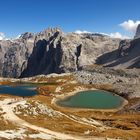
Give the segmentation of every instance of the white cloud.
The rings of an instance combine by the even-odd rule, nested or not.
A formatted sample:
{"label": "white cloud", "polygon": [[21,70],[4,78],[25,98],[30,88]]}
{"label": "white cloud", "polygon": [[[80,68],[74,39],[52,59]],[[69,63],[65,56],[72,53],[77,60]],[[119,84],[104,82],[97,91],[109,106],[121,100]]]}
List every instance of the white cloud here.
{"label": "white cloud", "polygon": [[109,36],[113,38],[128,39],[130,39],[130,37],[120,34],[122,33],[117,32],[115,33],[110,33]]}
{"label": "white cloud", "polygon": [[[108,36],[112,38],[116,38],[125,39],[130,39],[130,37],[128,36],[122,35],[122,34],[118,32],[112,33],[109,34],[105,33],[96,32],[96,33]],[[75,33],[78,34],[91,33],[93,32],[86,31],[76,30]]]}
{"label": "white cloud", "polygon": [[122,22],[124,23],[118,24],[127,31],[134,33],[136,32],[136,29],[137,27],[140,23],[140,21],[138,20],[136,21],[130,20],[126,21]]}
{"label": "white cloud", "polygon": [[5,34],[1,32],[0,33],[0,40],[6,39],[5,38]]}
{"label": "white cloud", "polygon": [[21,37],[21,33],[20,35],[17,36],[13,39],[19,39]]}
{"label": "white cloud", "polygon": [[11,40],[11,41],[19,38],[21,35],[16,36],[18,37],[12,38],[7,38],[4,33],[0,32],[0,40]]}
{"label": "white cloud", "polygon": [[92,33],[85,30],[83,31],[80,30],[76,30],[75,33],[78,34],[90,33]]}

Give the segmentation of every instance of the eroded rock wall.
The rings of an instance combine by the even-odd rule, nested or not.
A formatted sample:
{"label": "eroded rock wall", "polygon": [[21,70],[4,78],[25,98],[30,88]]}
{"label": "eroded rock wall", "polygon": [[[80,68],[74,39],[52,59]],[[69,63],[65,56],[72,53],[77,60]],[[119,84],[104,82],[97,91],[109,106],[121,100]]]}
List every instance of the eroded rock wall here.
{"label": "eroded rock wall", "polygon": [[97,57],[103,54],[114,50],[118,48],[120,41],[119,39],[114,39],[104,35],[96,34],[85,34],[65,33],[61,32],[61,30],[57,28],[48,28],[48,29],[36,34],[28,33],[28,32],[21,35],[19,39],[13,40],[4,40],[0,41],[0,76],[5,77],[27,77],[42,74],[59,73],[79,70],[86,65],[91,65],[95,63]]}

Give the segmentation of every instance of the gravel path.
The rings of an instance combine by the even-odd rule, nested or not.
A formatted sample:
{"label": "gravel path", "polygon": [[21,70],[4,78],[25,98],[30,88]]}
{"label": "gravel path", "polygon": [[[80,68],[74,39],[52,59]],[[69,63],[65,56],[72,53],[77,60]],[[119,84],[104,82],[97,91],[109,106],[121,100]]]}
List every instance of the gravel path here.
{"label": "gravel path", "polygon": [[[46,135],[44,136],[48,139],[46,140],[50,139],[54,139],[55,138],[63,140],[86,140],[84,139],[91,140],[117,140],[115,139],[106,138],[102,137],[98,138],[94,137],[90,138],[92,137],[83,137],[67,134],[57,132],[49,130],[49,129],[44,128],[33,125],[29,123],[24,120],[20,119],[19,117],[15,115],[13,111],[16,106],[20,104],[24,105],[26,102],[26,100],[22,99],[6,99],[2,101],[0,101],[0,105],[2,110],[5,114],[3,115],[4,119],[9,121],[25,129],[25,128],[29,128],[37,131],[42,135],[39,136]],[[1,131],[0,132],[0,138],[3,137],[5,133]],[[7,137],[6,134],[5,137]]]}
{"label": "gravel path", "polygon": [[78,138],[78,137],[65,134],[57,132],[51,131],[51,130],[36,126],[29,123],[21,119],[14,114],[13,110],[14,106],[15,108],[17,104],[24,104],[25,102],[25,100],[20,100],[18,101],[17,99],[17,101],[10,99],[6,99],[2,101],[0,101],[0,105],[3,110],[3,112],[5,112],[4,116],[3,114],[4,119],[14,123],[20,126],[29,128],[37,131],[46,133],[53,138],[63,139],[66,140],[64,139],[79,140],[77,139],[81,140],[81,138]]}

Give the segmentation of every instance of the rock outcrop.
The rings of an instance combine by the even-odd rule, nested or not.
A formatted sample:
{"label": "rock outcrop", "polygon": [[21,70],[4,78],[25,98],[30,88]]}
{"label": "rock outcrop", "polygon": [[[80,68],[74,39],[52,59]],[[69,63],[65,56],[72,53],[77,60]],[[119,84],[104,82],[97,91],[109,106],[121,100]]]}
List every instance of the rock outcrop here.
{"label": "rock outcrop", "polygon": [[29,38],[28,40],[23,39],[19,39],[14,41],[0,41],[0,76],[5,77],[19,77],[22,72],[26,66],[27,62],[29,57],[32,52],[33,46],[34,46],[32,42],[33,42],[33,38]]}
{"label": "rock outcrop", "polygon": [[96,62],[97,64],[101,64],[107,67],[125,68],[140,68],[140,38],[136,38],[138,39],[130,40],[124,40],[120,41],[120,43],[119,48],[115,50],[104,54],[97,58]]}
{"label": "rock outcrop", "polygon": [[82,67],[86,65],[90,65],[94,64],[97,57],[104,53],[117,49],[119,45],[120,41],[119,39],[114,39],[104,35],[96,34],[85,34],[65,33],[61,32],[61,30],[57,28],[50,28],[48,29],[36,34],[28,33],[28,32],[21,35],[19,39],[11,40],[4,40],[0,41],[0,76],[5,77],[27,77],[36,75],[40,74],[59,73],[78,70],[82,68]]}
{"label": "rock outcrop", "polygon": [[140,23],[137,28],[136,33],[134,37],[134,39],[140,38]]}
{"label": "rock outcrop", "polygon": [[140,68],[140,23],[137,28],[136,33],[133,40],[121,40],[119,46],[119,48],[115,50],[111,51],[107,53],[105,53],[98,57],[96,61],[97,64],[102,64],[104,66],[108,67],[125,68]]}

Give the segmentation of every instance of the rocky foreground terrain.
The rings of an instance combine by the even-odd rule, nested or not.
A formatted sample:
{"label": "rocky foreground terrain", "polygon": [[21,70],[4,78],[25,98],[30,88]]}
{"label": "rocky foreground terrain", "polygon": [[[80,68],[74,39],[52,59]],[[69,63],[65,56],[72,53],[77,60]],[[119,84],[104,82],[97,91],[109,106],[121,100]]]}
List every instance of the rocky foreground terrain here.
{"label": "rocky foreground terrain", "polygon": [[[71,95],[80,91],[86,90],[101,89],[111,91],[115,88],[112,86],[112,82],[108,83],[106,78],[111,79],[112,81],[117,83],[118,87],[121,85],[125,85],[128,81],[122,81],[134,77],[138,74],[131,74],[123,76],[119,75],[120,71],[109,70],[109,74],[106,68],[103,72],[101,70],[105,68],[97,67],[94,72],[90,67],[90,72],[86,66],[86,70],[76,73],[74,77],[73,74],[58,74],[43,75],[27,78],[20,79],[2,78],[0,80],[0,84],[16,86],[19,82],[44,83],[40,85],[37,89],[38,93],[36,96],[26,97],[22,97],[0,94],[0,139],[5,140],[12,139],[41,140],[39,139],[52,140],[56,139],[61,140],[85,140],[83,139],[92,140],[138,140],[140,136],[140,97],[135,98],[134,96],[129,97],[121,93],[115,92],[126,99],[128,103],[125,107],[112,110],[102,110],[75,109],[67,108],[56,105],[56,100],[66,96]],[[121,74],[128,73],[121,70]],[[89,78],[91,80],[96,83],[89,82]],[[113,75],[115,75],[117,80],[115,80]],[[97,73],[97,77],[93,75]],[[83,80],[80,82],[76,81],[78,80]],[[89,75],[91,72],[93,76]],[[138,79],[136,77],[136,84]],[[127,88],[125,92],[127,94]],[[98,80],[99,82],[95,81]],[[82,84],[87,83],[89,84]]]}
{"label": "rocky foreground terrain", "polygon": [[140,71],[136,69],[115,69],[111,69],[106,67],[106,68],[99,66],[95,66],[91,67],[92,66],[83,68],[83,70],[79,71],[78,71],[74,73],[77,78],[78,81],[82,83],[89,84],[109,85],[113,86],[114,92],[116,92],[122,96],[124,96],[128,98],[134,98],[139,97],[140,99]]}

